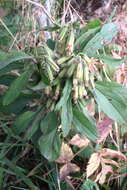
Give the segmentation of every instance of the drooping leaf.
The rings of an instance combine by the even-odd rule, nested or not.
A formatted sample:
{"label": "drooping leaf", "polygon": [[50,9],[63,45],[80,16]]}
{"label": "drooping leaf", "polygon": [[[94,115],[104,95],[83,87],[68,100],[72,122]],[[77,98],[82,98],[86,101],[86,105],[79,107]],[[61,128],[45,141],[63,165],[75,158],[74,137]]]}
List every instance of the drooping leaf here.
{"label": "drooping leaf", "polygon": [[103,148],[101,151],[101,156],[105,157],[109,156],[115,158],[125,160],[123,161],[127,162],[127,158],[124,154],[119,151],[114,150],[106,148]]}
{"label": "drooping leaf", "polygon": [[63,134],[64,137],[67,136],[71,128],[73,117],[72,106],[71,99],[69,98],[66,103],[62,106],[61,113],[61,122]]}
{"label": "drooping leaf", "polygon": [[28,82],[28,80],[32,72],[33,72],[32,69],[30,69],[28,70],[23,73],[15,80],[13,82],[10,87],[7,91],[4,97],[3,104],[6,105],[10,104],[11,103],[19,96],[21,92],[27,84]]}
{"label": "drooping leaf", "polygon": [[61,147],[61,140],[58,134],[57,133],[57,128],[59,124],[58,118],[55,112],[50,112],[42,119],[40,124],[41,130],[43,134],[40,138],[38,142],[39,144],[39,148],[41,152],[41,153],[44,157],[50,161],[56,160],[59,156]]}
{"label": "drooping leaf", "polygon": [[116,122],[123,123],[127,122],[127,116],[126,118],[127,112],[127,95],[126,97],[127,92],[127,88],[126,88],[121,85],[114,82],[97,82],[96,85],[95,94],[94,92],[95,98],[96,100],[101,109],[108,117],[116,121]]}
{"label": "drooping leaf", "polygon": [[25,135],[26,139],[30,140],[39,128],[40,126],[40,122],[42,117],[43,118],[45,113],[45,109],[40,109],[40,110],[36,112],[34,116],[34,120],[31,121],[31,124],[27,131]]}
{"label": "drooping leaf", "polygon": [[25,60],[25,59],[29,60],[27,59],[35,61],[33,57],[26,54],[26,53],[18,51],[12,51],[12,53],[11,51],[9,55],[8,55],[3,52],[0,52],[0,69],[2,69],[11,63],[21,60]]}
{"label": "drooping leaf", "polygon": [[55,130],[51,131],[49,134],[45,135],[42,135],[39,140],[38,142],[39,144],[39,148],[41,153],[44,157],[50,161],[54,161],[55,160],[59,157],[60,153],[61,145],[61,140],[59,136],[56,131],[57,130]]}
{"label": "drooping leaf", "polygon": [[61,99],[59,101],[56,106],[57,111],[58,110],[65,104],[66,104],[66,103],[69,98],[72,88],[72,84],[70,80],[67,80],[64,87]]}
{"label": "drooping leaf", "polygon": [[95,141],[97,137],[97,132],[96,127],[93,122],[90,121],[83,113],[84,112],[79,111],[79,108],[78,110],[75,106],[73,109],[73,116],[74,114],[73,120],[73,124],[76,128],[78,131],[79,132],[85,135],[89,139],[93,141]]}

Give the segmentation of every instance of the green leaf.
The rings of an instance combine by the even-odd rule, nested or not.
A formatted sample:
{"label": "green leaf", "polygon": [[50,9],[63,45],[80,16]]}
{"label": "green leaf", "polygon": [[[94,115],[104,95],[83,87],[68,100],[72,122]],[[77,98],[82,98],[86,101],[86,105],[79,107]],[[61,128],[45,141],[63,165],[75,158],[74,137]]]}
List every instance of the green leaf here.
{"label": "green leaf", "polygon": [[97,135],[98,135],[97,132],[96,125],[95,127],[94,123],[89,120],[83,113],[84,112],[82,112],[76,107],[74,107],[73,110],[73,116],[74,114],[73,120],[73,124],[79,132],[83,134],[87,137],[92,141],[96,141]]}
{"label": "green leaf", "polygon": [[3,52],[0,52],[0,69],[2,69],[11,63],[21,60],[30,59],[34,61],[35,61],[33,57],[26,54],[26,53],[18,51],[12,51],[12,53],[11,51],[9,55],[8,55]]}
{"label": "green leaf", "polygon": [[15,80],[14,81],[11,85],[9,89],[7,91],[4,97],[3,104],[3,105],[7,105],[11,103],[19,96],[21,92],[27,84],[28,82],[28,80],[32,72],[33,72],[32,69],[30,69],[26,71],[22,74]]}
{"label": "green leaf", "polygon": [[107,116],[115,121],[120,123],[124,123],[127,122],[127,88],[126,88],[121,85],[114,82],[97,82],[96,84],[96,88],[94,92],[94,95],[97,102],[101,109]]}
{"label": "green leaf", "polygon": [[10,86],[13,81],[17,78],[17,76],[9,74],[6,74],[1,77],[0,78],[0,84],[8,86]]}
{"label": "green leaf", "polygon": [[0,77],[4,75],[4,74],[13,70],[16,70],[23,69],[24,65],[24,63],[22,62],[13,62],[15,63],[10,63],[12,64],[8,65],[2,69],[0,71]]}
{"label": "green leaf", "polygon": [[19,97],[13,102],[10,104],[6,106],[3,106],[3,97],[0,97],[0,112],[4,113],[5,114],[10,114],[14,113],[15,114],[19,114],[22,110],[26,108],[27,110],[27,108],[26,104],[33,99],[40,98],[40,95],[38,94],[27,94],[21,93]]}
{"label": "green leaf", "polygon": [[55,112],[50,112],[44,117],[45,118],[41,120],[40,126],[41,130],[44,135],[49,134],[52,130],[57,129],[55,128],[59,126],[57,125],[59,125],[57,116]]}
{"label": "green leaf", "polygon": [[29,178],[25,176],[23,172],[21,171],[17,165],[16,165],[11,161],[6,158],[4,158],[4,161],[7,166],[13,171],[14,171],[14,172],[17,178],[18,177],[22,179],[20,180],[23,180],[26,185],[28,185],[28,187],[32,190],[38,190],[38,189]]}
{"label": "green leaf", "polygon": [[42,110],[37,111],[34,116],[34,120],[31,121],[31,124],[27,131],[25,135],[25,138],[28,140],[30,140],[34,134],[35,134],[38,129],[39,129],[40,125],[41,118],[43,118],[45,113],[45,109],[40,109]]}
{"label": "green leaf", "polygon": [[99,27],[91,29],[90,29],[86,32],[80,35],[76,41],[74,45],[76,48],[80,48],[80,49],[84,48],[84,47],[86,44],[93,36],[94,35],[99,31],[101,27],[99,25]]}
{"label": "green leaf", "polygon": [[70,80],[67,80],[65,86],[63,90],[62,96],[60,100],[57,104],[56,106],[56,110],[59,110],[65,103],[66,105],[66,103],[69,98],[72,88],[72,84]]}
{"label": "green leaf", "polygon": [[41,153],[44,157],[50,161],[54,161],[55,160],[59,157],[61,148],[61,140],[59,136],[56,131],[57,130],[55,130],[51,131],[49,134],[45,135],[42,135],[40,138],[38,144],[39,142],[39,148]]}
{"label": "green leaf", "polygon": [[55,112],[50,112],[43,118],[45,119],[42,119],[40,124],[41,130],[43,134],[40,138],[38,142],[39,144],[39,148],[41,152],[41,153],[44,157],[50,161],[52,161],[58,158],[58,157],[60,153],[61,141],[59,135],[57,133],[57,128],[59,125],[58,117],[57,116]]}
{"label": "green leaf", "polygon": [[61,122],[63,134],[64,137],[67,136],[71,128],[73,118],[72,105],[71,98],[69,98],[67,102],[62,106],[61,115]]}
{"label": "green leaf", "polygon": [[99,190],[99,188],[97,184],[93,181],[89,179],[85,180],[85,181],[81,187],[80,190]]}
{"label": "green leaf", "polygon": [[21,132],[25,132],[24,131],[28,126],[30,122],[34,119],[35,113],[36,112],[28,111],[26,112],[25,112],[18,117],[17,118],[14,124],[13,130],[16,134],[17,135],[21,133]]}
{"label": "green leaf", "polygon": [[103,60],[102,61],[110,66],[117,67],[124,63],[126,59],[122,58],[124,59],[116,59],[112,57],[105,55],[101,55],[103,56],[99,56],[99,59]]}
{"label": "green leaf", "polygon": [[116,25],[113,23],[108,23],[106,24],[102,27],[102,28],[100,32],[99,32],[88,42],[83,50],[84,53],[91,57],[92,57],[96,56],[97,50],[101,49],[106,45],[110,43],[111,43],[112,40],[116,35],[118,31],[118,29],[117,25]]}

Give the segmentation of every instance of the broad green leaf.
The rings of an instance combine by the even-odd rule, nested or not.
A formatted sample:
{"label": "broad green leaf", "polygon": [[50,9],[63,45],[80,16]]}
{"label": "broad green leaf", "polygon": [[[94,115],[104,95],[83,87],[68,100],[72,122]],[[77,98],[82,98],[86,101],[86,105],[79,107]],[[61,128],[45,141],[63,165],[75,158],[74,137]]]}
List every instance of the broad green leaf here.
{"label": "broad green leaf", "polygon": [[32,69],[30,69],[26,71],[22,74],[15,80],[13,82],[10,87],[7,91],[4,97],[3,104],[3,105],[7,105],[11,103],[19,96],[21,92],[27,84],[28,82],[28,80],[32,72],[33,72]]}
{"label": "broad green leaf", "polygon": [[28,112],[25,112],[18,117],[17,117],[15,122],[14,125],[13,130],[17,135],[21,133],[22,132],[24,132],[24,129],[25,131],[31,121],[34,119],[35,112],[30,111],[26,111]]}
{"label": "broad green leaf", "polygon": [[39,129],[40,125],[41,118],[43,118],[45,113],[45,109],[40,109],[42,110],[37,111],[34,116],[34,118],[31,122],[31,124],[28,129],[25,135],[25,138],[28,140],[30,140],[34,134],[35,134],[38,129]]}
{"label": "broad green leaf", "polygon": [[76,128],[78,131],[79,132],[83,134],[91,140],[94,141],[96,140],[98,133],[97,135],[97,131],[96,127],[93,122],[90,121],[83,113],[84,112],[81,112],[78,108],[74,107],[73,110],[73,116],[74,114],[73,119],[73,124]]}
{"label": "broad green leaf", "polygon": [[121,85],[114,82],[97,82],[96,84],[96,88],[94,94],[96,100],[101,109],[107,116],[115,121],[120,123],[124,123],[127,122],[127,95],[126,97],[127,92],[127,88],[126,88]]}
{"label": "broad green leaf", "polygon": [[58,126],[58,120],[57,116],[55,112],[49,112],[41,121],[40,126],[42,133],[45,135],[49,133],[53,130],[57,128]]}
{"label": "broad green leaf", "polygon": [[10,104],[6,106],[3,106],[3,97],[0,97],[0,112],[4,113],[5,114],[10,114],[14,113],[15,114],[19,114],[22,110],[26,108],[27,110],[26,104],[33,99],[37,99],[41,97],[40,96],[39,94],[27,94],[21,93],[19,97],[13,102]]}
{"label": "broad green leaf", "polygon": [[26,53],[18,51],[13,51],[11,52],[9,53],[11,54],[5,54],[4,52],[0,52],[0,69],[2,69],[11,63],[21,60],[23,60],[27,59],[28,60],[29,59],[30,61],[30,59],[35,61],[33,57],[26,54]]}
{"label": "broad green leaf", "polygon": [[66,105],[66,103],[69,98],[70,94],[72,90],[72,84],[70,80],[67,80],[64,87],[61,99],[60,100],[57,104],[56,106],[56,110],[59,110],[65,103]]}
{"label": "broad green leaf", "polygon": [[82,186],[81,186],[80,190],[99,190],[99,188],[97,184],[98,183],[96,183],[93,181],[89,179],[86,179]]}
{"label": "broad green leaf", "polygon": [[124,57],[123,59],[116,59],[112,57],[104,55],[98,57],[102,60],[102,61],[110,66],[117,67],[124,63],[125,61]]}
{"label": "broad green leaf", "polygon": [[64,137],[67,136],[71,128],[73,118],[72,105],[70,97],[67,102],[62,106],[61,113],[61,122],[63,134]]}
{"label": "broad green leaf", "polygon": [[111,43],[112,40],[116,35],[118,31],[118,29],[117,25],[116,25],[113,23],[109,23],[105,24],[102,28],[100,32],[99,32],[88,42],[83,50],[84,53],[91,57],[96,56],[97,50],[101,49],[106,45],[110,43]]}
{"label": "broad green leaf", "polygon": [[76,48],[80,48],[79,49],[84,47],[88,41],[89,40],[94,36],[92,35],[95,35],[100,29],[100,25],[99,27],[91,29],[90,29],[86,32],[80,35],[76,41],[74,45]]}
{"label": "broad green leaf", "polygon": [[38,144],[39,142],[39,148],[41,153],[44,157],[50,161],[54,161],[55,160],[59,157],[61,148],[61,140],[59,136],[56,131],[57,130],[55,130],[51,131],[49,134],[45,135],[42,135],[40,138]]}
{"label": "broad green leaf", "polygon": [[89,21],[85,27],[86,28],[90,29],[98,27],[102,25],[101,20],[99,19],[94,19],[90,21],[90,23]]}

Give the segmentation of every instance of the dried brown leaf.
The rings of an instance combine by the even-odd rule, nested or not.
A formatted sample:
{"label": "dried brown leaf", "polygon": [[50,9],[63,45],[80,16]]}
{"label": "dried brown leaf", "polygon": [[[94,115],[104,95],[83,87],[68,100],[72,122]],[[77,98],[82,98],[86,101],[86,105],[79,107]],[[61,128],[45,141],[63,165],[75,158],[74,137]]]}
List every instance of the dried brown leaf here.
{"label": "dried brown leaf", "polygon": [[113,122],[113,120],[107,117],[105,117],[102,121],[97,123],[97,128],[99,133],[99,137],[97,141],[99,143],[106,139],[106,138],[109,134],[112,129],[112,126],[111,126]]}
{"label": "dried brown leaf", "polygon": [[78,148],[87,147],[88,146],[90,141],[84,136],[82,135],[78,135],[78,134],[74,136],[69,142],[69,144],[74,145],[80,147]]}
{"label": "dried brown leaf", "polygon": [[69,148],[69,144],[68,146],[67,144],[63,142],[62,145],[60,156],[56,161],[56,162],[61,163],[66,163],[71,161],[74,155],[70,147]]}
{"label": "dried brown leaf", "polygon": [[121,159],[127,162],[127,157],[122,153],[121,152],[110,149],[106,148],[103,148],[101,151],[101,156],[106,157],[108,156],[116,158]]}
{"label": "dried brown leaf", "polygon": [[109,164],[113,165],[117,167],[119,167],[119,164],[115,161],[114,160],[101,158],[101,162],[106,163],[104,164]]}
{"label": "dried brown leaf", "polygon": [[90,158],[88,163],[86,171],[87,175],[87,178],[90,176],[99,168],[101,159],[100,158],[100,154],[98,153],[93,153]]}
{"label": "dried brown leaf", "polygon": [[102,184],[104,184],[106,179],[106,175],[109,173],[113,173],[112,167],[108,165],[103,164],[102,167],[101,175],[99,179],[99,183]]}
{"label": "dried brown leaf", "polygon": [[68,163],[66,164],[65,165],[61,167],[60,172],[60,179],[63,180],[71,173],[78,172],[80,171],[80,169],[76,164]]}

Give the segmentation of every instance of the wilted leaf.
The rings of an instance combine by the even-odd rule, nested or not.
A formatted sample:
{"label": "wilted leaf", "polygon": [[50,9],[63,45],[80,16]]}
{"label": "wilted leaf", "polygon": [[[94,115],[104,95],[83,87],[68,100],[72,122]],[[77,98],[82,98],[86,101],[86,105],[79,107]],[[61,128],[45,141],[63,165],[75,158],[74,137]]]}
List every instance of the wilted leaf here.
{"label": "wilted leaf", "polygon": [[100,166],[100,162],[101,162],[99,153],[93,153],[90,158],[88,163],[86,171],[87,175],[87,178],[91,176],[99,167]]}
{"label": "wilted leaf", "polygon": [[83,135],[78,135],[78,134],[74,136],[69,142],[69,144],[74,145],[80,147],[78,148],[87,147],[89,145],[90,141]]}
{"label": "wilted leaf", "polygon": [[101,156],[105,157],[109,156],[115,158],[121,159],[127,162],[127,160],[126,156],[122,153],[121,152],[110,149],[106,148],[103,148],[101,151]]}
{"label": "wilted leaf", "polygon": [[101,158],[101,162],[106,163],[104,164],[109,164],[113,165],[117,167],[119,167],[119,166],[118,162],[114,161],[115,160]]}
{"label": "wilted leaf", "polygon": [[70,162],[73,158],[74,155],[71,149],[67,144],[63,142],[62,144],[60,156],[56,161],[57,162],[62,163],[66,163]]}
{"label": "wilted leaf", "polygon": [[60,172],[60,179],[63,180],[71,173],[78,172],[80,171],[80,169],[76,164],[68,163],[66,164],[65,165],[61,167]]}
{"label": "wilted leaf", "polygon": [[113,122],[113,120],[107,117],[105,117],[102,121],[97,123],[97,127],[99,134],[99,138],[97,140],[98,144],[99,143],[106,139],[106,138],[109,134],[112,129],[112,126],[111,126]]}
{"label": "wilted leaf", "polygon": [[102,167],[101,174],[99,179],[99,183],[102,184],[104,184],[106,179],[106,175],[109,173],[113,173],[112,167],[108,165],[103,164]]}

